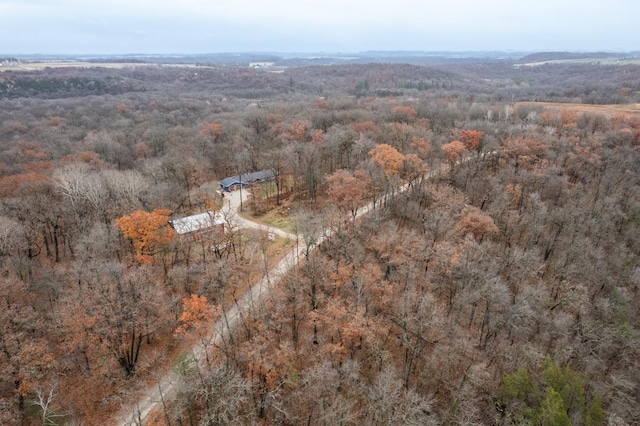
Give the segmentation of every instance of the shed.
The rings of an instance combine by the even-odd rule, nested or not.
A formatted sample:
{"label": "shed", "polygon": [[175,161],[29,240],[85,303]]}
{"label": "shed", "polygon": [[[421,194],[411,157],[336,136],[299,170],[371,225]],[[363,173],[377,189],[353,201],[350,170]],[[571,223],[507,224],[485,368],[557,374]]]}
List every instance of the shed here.
{"label": "shed", "polygon": [[265,169],[265,170],[233,176],[225,178],[220,181],[220,185],[221,189],[227,192],[230,192],[246,186],[250,184],[271,181],[275,179],[275,175],[272,169]]}

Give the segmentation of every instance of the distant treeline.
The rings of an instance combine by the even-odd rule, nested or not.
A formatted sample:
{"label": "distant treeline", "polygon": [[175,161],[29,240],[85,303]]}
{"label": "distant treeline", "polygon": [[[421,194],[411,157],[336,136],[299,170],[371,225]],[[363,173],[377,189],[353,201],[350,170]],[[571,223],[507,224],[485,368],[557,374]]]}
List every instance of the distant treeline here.
{"label": "distant treeline", "polygon": [[95,63],[127,63],[140,64],[147,63],[147,61],[139,59],[129,58],[98,58],[94,59],[91,59],[86,62]]}
{"label": "distant treeline", "polygon": [[559,60],[568,60],[591,59],[623,57],[628,57],[628,53],[621,54],[609,52],[539,52],[527,55],[521,58],[518,62],[522,63],[533,62],[539,62]]}
{"label": "distant treeline", "polygon": [[[640,103],[640,69],[639,65],[625,64],[605,66],[586,63],[554,63],[539,67],[514,67],[512,63],[462,63],[433,66],[381,63],[311,66],[285,68],[276,73],[265,70],[249,69],[245,66],[201,66],[196,69],[187,67],[140,67],[116,70],[100,67],[100,59],[95,59],[95,67],[85,68],[70,66],[62,68],[50,68],[40,71],[8,71],[0,74],[0,98],[42,98],[51,99],[81,96],[160,90],[178,97],[186,93],[201,94],[215,90],[227,97],[247,99],[263,99],[295,93],[299,95],[326,96],[348,93],[357,97],[382,97],[425,94],[431,94],[452,99],[472,96],[475,101],[536,101],[605,104]],[[122,63],[145,63],[142,58],[119,58]]]}
{"label": "distant treeline", "polygon": [[5,73],[0,76],[0,98],[18,98],[31,97],[47,99],[53,99],[93,95],[118,94],[142,90],[129,82],[125,82],[122,78],[109,77],[103,78],[85,75],[75,75],[71,72],[55,75],[50,75],[46,73]]}

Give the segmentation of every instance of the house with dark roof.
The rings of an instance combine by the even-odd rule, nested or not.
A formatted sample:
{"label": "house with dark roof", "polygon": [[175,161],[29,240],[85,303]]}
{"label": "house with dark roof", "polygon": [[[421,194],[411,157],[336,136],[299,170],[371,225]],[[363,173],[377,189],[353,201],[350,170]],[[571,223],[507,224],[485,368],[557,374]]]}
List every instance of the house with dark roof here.
{"label": "house with dark roof", "polygon": [[221,189],[227,192],[230,192],[255,183],[259,183],[271,181],[275,179],[274,171],[269,169],[225,178],[220,181],[220,185]]}

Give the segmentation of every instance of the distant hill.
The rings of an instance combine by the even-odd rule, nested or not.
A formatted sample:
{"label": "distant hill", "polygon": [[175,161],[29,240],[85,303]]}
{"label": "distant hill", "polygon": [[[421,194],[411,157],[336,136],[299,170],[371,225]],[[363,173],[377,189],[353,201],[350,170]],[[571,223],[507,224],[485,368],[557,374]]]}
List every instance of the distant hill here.
{"label": "distant hill", "polygon": [[611,58],[625,56],[627,55],[625,54],[606,52],[539,52],[524,56],[516,62],[520,63],[544,62],[548,61],[567,60],[595,59],[606,58]]}
{"label": "distant hill", "polygon": [[364,52],[317,52],[313,53],[295,52],[250,52],[164,55],[160,54],[95,55],[24,55],[18,56],[18,60],[34,62],[57,61],[74,61],[99,63],[197,64],[201,65],[230,66],[249,66],[253,63],[271,63],[276,67],[290,67],[324,65],[383,63],[425,65],[448,64],[466,64],[508,62],[515,61],[527,52],[487,51],[368,51]]}

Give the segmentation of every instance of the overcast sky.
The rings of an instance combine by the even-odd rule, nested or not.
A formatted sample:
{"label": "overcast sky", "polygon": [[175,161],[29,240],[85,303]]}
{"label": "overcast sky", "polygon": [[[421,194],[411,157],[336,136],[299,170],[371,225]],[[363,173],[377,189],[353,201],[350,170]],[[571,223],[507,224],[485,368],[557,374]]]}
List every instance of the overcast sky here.
{"label": "overcast sky", "polygon": [[523,51],[556,50],[608,50],[623,51],[640,50],[640,0],[255,0],[0,0],[0,54],[89,54],[255,52],[353,52],[369,50],[423,50],[427,51],[510,50]]}

